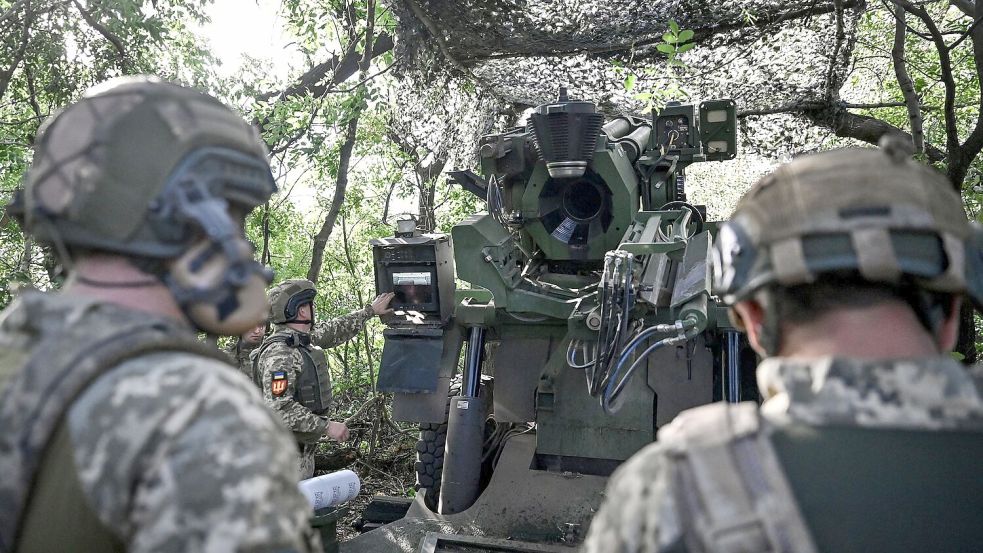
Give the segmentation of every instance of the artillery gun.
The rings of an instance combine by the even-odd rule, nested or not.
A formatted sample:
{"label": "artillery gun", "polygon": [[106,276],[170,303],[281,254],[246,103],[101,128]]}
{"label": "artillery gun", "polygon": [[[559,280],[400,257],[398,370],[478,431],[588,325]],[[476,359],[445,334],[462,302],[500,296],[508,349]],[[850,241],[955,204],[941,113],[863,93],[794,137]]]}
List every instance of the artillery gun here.
{"label": "artillery gun", "polygon": [[[378,387],[394,394],[394,418],[423,425],[417,467],[421,489],[404,518],[342,544],[342,551],[566,551],[581,542],[613,469],[656,437],[656,430],[684,409],[717,400],[739,401],[742,389],[751,389],[753,356],[710,293],[710,245],[718,224],[706,221],[705,209],[687,202],[685,169],[692,163],[734,158],[736,149],[736,108],[731,100],[706,101],[698,106],[671,103],[648,118],[621,116],[606,121],[591,102],[570,100],[562,88],[557,101],[537,107],[527,126],[481,138],[479,149],[482,177],[466,170],[451,172],[457,182],[486,201],[488,211],[460,222],[448,235],[420,235],[411,223],[373,244],[378,292],[395,291],[395,313],[388,317]],[[470,286],[456,289],[455,277]]]}

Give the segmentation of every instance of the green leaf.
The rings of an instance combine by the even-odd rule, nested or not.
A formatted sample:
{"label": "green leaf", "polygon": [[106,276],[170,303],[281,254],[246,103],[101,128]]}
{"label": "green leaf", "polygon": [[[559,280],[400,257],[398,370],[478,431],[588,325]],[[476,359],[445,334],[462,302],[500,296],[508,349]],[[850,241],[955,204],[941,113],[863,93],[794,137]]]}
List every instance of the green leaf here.
{"label": "green leaf", "polygon": [[665,43],[674,44],[678,42],[678,37],[675,35],[668,32],[664,34],[662,38]]}
{"label": "green leaf", "polygon": [[695,43],[690,42],[690,43],[683,44],[676,49],[677,53],[683,53],[688,51],[694,48],[695,47]]}
{"label": "green leaf", "polygon": [[629,91],[633,89],[636,81],[636,75],[628,75],[624,81],[624,85],[625,89]]}
{"label": "green leaf", "polygon": [[675,47],[669,44],[660,43],[656,45],[656,49],[661,52],[667,54],[674,54],[676,50]]}
{"label": "green leaf", "polygon": [[694,35],[695,35],[694,31],[687,29],[688,30],[683,30],[678,34],[679,42],[687,42],[693,39]]}
{"label": "green leaf", "polygon": [[680,32],[680,28],[677,23],[673,20],[670,20],[668,24],[673,34],[678,35]]}

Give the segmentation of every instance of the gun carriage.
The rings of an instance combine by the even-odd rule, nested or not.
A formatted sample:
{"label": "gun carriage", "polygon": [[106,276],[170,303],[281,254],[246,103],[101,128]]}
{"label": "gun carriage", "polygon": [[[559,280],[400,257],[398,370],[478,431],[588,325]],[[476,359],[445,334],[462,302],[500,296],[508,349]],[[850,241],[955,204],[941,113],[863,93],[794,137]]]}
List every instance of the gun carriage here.
{"label": "gun carriage", "polygon": [[417,465],[420,493],[404,518],[342,545],[343,551],[564,551],[580,542],[600,502],[608,475],[623,461],[656,438],[656,430],[684,409],[717,400],[739,401],[742,390],[752,390],[753,356],[710,293],[710,246],[718,224],[706,220],[705,209],[686,200],[686,168],[693,163],[732,159],[736,152],[736,110],[732,100],[707,100],[698,106],[671,103],[648,118],[621,116],[606,120],[591,102],[571,100],[562,88],[557,101],[537,107],[527,126],[483,137],[479,145],[481,176],[469,171],[451,171],[452,179],[487,202],[487,213],[477,214],[454,226],[449,236],[417,233],[412,222],[402,223],[394,237],[372,241],[378,292],[396,292],[394,315],[387,317],[379,389],[394,393],[394,418],[423,425]]}

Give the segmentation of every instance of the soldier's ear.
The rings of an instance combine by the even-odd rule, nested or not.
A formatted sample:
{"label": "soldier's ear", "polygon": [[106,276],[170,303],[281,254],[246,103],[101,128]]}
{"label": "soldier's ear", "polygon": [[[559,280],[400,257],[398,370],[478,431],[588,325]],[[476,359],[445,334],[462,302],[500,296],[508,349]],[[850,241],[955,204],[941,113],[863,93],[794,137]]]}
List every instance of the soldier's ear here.
{"label": "soldier's ear", "polygon": [[763,307],[757,300],[749,299],[735,303],[732,307],[731,314],[736,327],[746,332],[750,345],[762,357],[768,356],[766,350],[762,345],[762,339],[765,317],[765,312]]}

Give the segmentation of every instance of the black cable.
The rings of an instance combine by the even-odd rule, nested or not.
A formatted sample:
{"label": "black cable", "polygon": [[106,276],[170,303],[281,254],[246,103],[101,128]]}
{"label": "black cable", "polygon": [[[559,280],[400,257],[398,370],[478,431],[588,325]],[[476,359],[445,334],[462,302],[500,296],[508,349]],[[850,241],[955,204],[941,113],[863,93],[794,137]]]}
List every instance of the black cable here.
{"label": "black cable", "polygon": [[607,384],[601,398],[601,403],[602,407],[606,413],[611,414],[615,413],[620,409],[620,405],[615,405],[615,402],[622,392],[634,373],[646,358],[655,351],[669,344],[675,343],[676,338],[665,338],[650,346],[640,354],[625,373],[623,377],[618,378],[622,364],[619,365]]}

